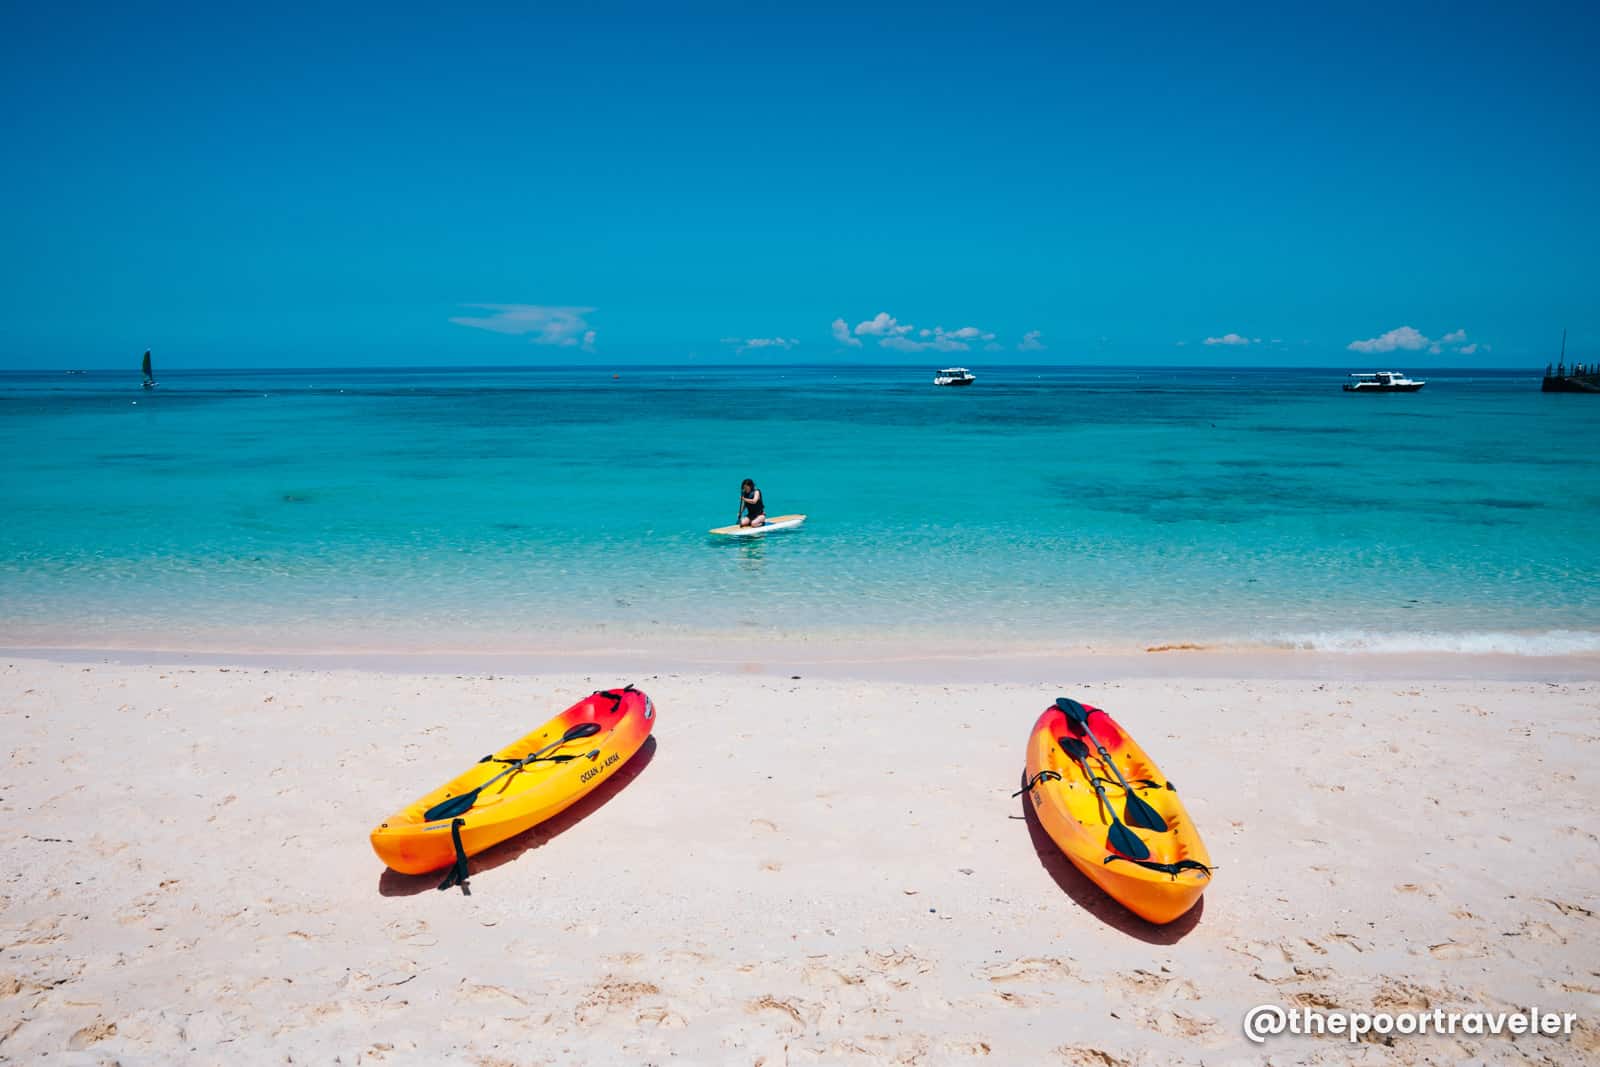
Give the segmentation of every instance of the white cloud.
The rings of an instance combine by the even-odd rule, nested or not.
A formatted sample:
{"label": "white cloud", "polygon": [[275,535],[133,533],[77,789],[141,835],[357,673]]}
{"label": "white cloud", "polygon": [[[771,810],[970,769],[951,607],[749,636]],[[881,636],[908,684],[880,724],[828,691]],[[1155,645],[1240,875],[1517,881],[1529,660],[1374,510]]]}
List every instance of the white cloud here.
{"label": "white cloud", "polygon": [[596,333],[583,318],[597,309],[590,307],[547,306],[520,304],[470,304],[464,306],[492,313],[487,315],[452,317],[449,321],[458,325],[512,335],[527,335],[532,343],[592,349]]}
{"label": "white cloud", "polygon": [[733,344],[737,346],[736,351],[740,353],[755,349],[772,348],[778,348],[787,351],[800,343],[798,339],[778,337],[768,338],[734,338],[722,338],[723,343]]}
{"label": "white cloud", "polygon": [[880,312],[872,319],[856,325],[854,332],[857,336],[865,336],[885,338],[899,336],[910,332],[915,328],[910,325],[902,325],[892,316],[885,312]]}
{"label": "white cloud", "polygon": [[918,337],[927,338],[921,342],[902,335],[911,330],[910,326],[902,326],[896,335],[885,337],[879,341],[881,346],[905,352],[928,351],[955,352],[971,350],[970,342],[979,340],[993,342],[995,335],[975,327],[964,327],[950,332],[938,326],[931,329],[924,328],[916,331]]}
{"label": "white cloud", "polygon": [[1042,331],[1032,330],[1025,333],[1022,340],[1017,346],[1018,351],[1042,351],[1048,347],[1041,342]]}
{"label": "white cloud", "polygon": [[1467,332],[1463,329],[1453,330],[1436,339],[1431,339],[1410,326],[1403,326],[1376,337],[1352,342],[1346,346],[1348,350],[1369,354],[1396,351],[1419,351],[1426,349],[1431,355],[1439,355],[1451,348],[1461,354],[1472,355],[1480,350],[1489,351],[1489,345],[1466,344]]}
{"label": "white cloud", "polygon": [[1247,345],[1253,343],[1259,343],[1259,339],[1252,340],[1237,333],[1230,332],[1220,337],[1206,337],[1203,343],[1207,345]]}
{"label": "white cloud", "polygon": [[1003,350],[1003,346],[995,342],[988,342],[983,347],[983,351],[999,351]]}
{"label": "white cloud", "polygon": [[1384,353],[1397,350],[1416,351],[1429,347],[1432,342],[1424,335],[1410,326],[1403,326],[1373,338],[1353,341],[1346,346],[1348,350],[1363,353]]}
{"label": "white cloud", "polygon": [[871,319],[860,323],[854,329],[854,338],[847,332],[843,318],[834,320],[832,327],[834,339],[844,344],[861,345],[860,337],[876,338],[881,347],[904,352],[936,351],[949,352],[970,350],[972,342],[994,342],[996,335],[980,328],[969,326],[947,331],[942,327],[918,328],[911,324],[901,322],[886,312],[880,312]]}

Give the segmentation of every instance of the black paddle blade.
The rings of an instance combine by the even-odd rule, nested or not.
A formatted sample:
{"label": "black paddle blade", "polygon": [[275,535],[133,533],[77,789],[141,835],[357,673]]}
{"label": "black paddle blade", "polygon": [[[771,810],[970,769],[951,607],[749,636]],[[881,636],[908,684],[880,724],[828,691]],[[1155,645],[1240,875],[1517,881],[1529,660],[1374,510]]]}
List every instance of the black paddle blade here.
{"label": "black paddle blade", "polygon": [[1072,758],[1076,760],[1085,760],[1088,756],[1088,748],[1081,740],[1064,736],[1057,740],[1063,750]]}
{"label": "black paddle blade", "polygon": [[1129,824],[1157,832],[1167,832],[1168,825],[1162,816],[1156,810],[1129,788],[1126,794],[1125,819]]}
{"label": "black paddle blade", "polygon": [[570,741],[594,735],[600,731],[601,727],[598,722],[590,721],[575,725],[567,730],[563,736],[563,741]]}
{"label": "black paddle blade", "polygon": [[1072,722],[1080,727],[1086,725],[1088,712],[1081,704],[1069,698],[1062,697],[1055,700],[1055,706]]}
{"label": "black paddle blade", "polygon": [[423,817],[425,822],[430,822],[462,815],[472,807],[478,796],[480,789],[475,789],[466,793],[446,800],[425,811]]}
{"label": "black paddle blade", "polygon": [[1137,860],[1147,859],[1150,855],[1149,847],[1135,834],[1119,821],[1113,821],[1108,837],[1108,846],[1117,852]]}

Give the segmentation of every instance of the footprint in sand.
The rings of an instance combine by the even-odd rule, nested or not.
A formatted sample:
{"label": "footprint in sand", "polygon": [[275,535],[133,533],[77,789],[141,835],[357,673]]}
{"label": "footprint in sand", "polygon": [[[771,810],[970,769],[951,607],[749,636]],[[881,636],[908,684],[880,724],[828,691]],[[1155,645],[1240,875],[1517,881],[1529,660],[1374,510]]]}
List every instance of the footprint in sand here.
{"label": "footprint in sand", "polygon": [[1149,1028],[1166,1035],[1192,1041],[1203,1039],[1213,1039],[1205,1043],[1215,1046],[1219,1028],[1216,1019],[1201,1014],[1172,1009],[1161,1009],[1140,1013]]}
{"label": "footprint in sand", "polygon": [[1137,968],[1125,973],[1120,972],[1105,983],[1135,999],[1147,998],[1158,994],[1166,988],[1171,981],[1170,977]]}
{"label": "footprint in sand", "polygon": [[386,925],[386,929],[392,939],[420,947],[427,947],[437,944],[437,938],[429,935],[429,925],[425,920],[397,920]]}
{"label": "footprint in sand", "polygon": [[1547,903],[1557,909],[1561,914],[1569,916],[1580,916],[1586,918],[1593,918],[1596,913],[1582,906],[1568,902],[1559,901],[1554,899],[1547,899]]}
{"label": "footprint in sand", "polygon": [[1482,946],[1461,943],[1452,941],[1433,945],[1429,947],[1428,952],[1434,958],[1440,960],[1459,960],[1479,958],[1488,954]]}
{"label": "footprint in sand", "polygon": [[503,1009],[524,1008],[527,1002],[519,996],[500,986],[473,983],[464,979],[457,990],[457,997],[487,1007],[498,1007]]}
{"label": "footprint in sand", "polygon": [[781,998],[768,994],[747,1003],[746,1010],[749,1014],[758,1015],[765,1013],[776,1013],[786,1017],[802,1031],[808,1027],[808,1018],[819,1014],[813,1006],[802,1000]]}
{"label": "footprint in sand", "polygon": [[1556,929],[1543,921],[1525,920],[1515,932],[1514,936],[1525,936],[1531,940],[1551,944],[1567,944],[1567,939],[1559,934]]}
{"label": "footprint in sand", "polygon": [[1061,960],[1044,957],[1025,957],[1006,963],[992,964],[981,969],[979,974],[991,983],[1028,982],[1043,982],[1063,980],[1071,976],[1070,968]]}
{"label": "footprint in sand", "polygon": [[1307,991],[1294,994],[1290,999],[1297,1005],[1303,1007],[1324,1010],[1340,1010],[1343,1006],[1341,1002],[1325,994],[1315,991]]}
{"label": "footprint in sand", "polygon": [[984,1057],[990,1055],[991,1048],[987,1041],[976,1039],[958,1039],[946,1039],[941,1043],[940,1051],[947,1055],[971,1057]]}
{"label": "footprint in sand", "polygon": [[684,1029],[687,1025],[687,1020],[683,1015],[663,1007],[650,1007],[639,1011],[635,1018],[635,1025],[642,1025],[650,1022],[662,1029]]}
{"label": "footprint in sand", "polygon": [[1441,991],[1428,989],[1411,983],[1387,979],[1373,1000],[1373,1009],[1379,1011],[1396,1012],[1401,1011],[1425,1011],[1430,1009],[1435,1001],[1446,999]]}
{"label": "footprint in sand", "polygon": [[918,974],[924,974],[933,970],[933,964],[920,958],[911,952],[891,948],[883,952],[868,949],[865,954],[865,962],[868,969],[882,975],[902,974],[908,972]]}
{"label": "footprint in sand", "polygon": [[67,935],[59,931],[61,920],[57,918],[42,917],[28,922],[18,933],[15,939],[5,947],[14,947],[20,945],[45,945],[64,939]]}
{"label": "footprint in sand", "polygon": [[94,1022],[75,1031],[68,1040],[68,1048],[72,1050],[83,1050],[96,1043],[117,1034],[117,1024],[97,1017]]}
{"label": "footprint in sand", "polygon": [[778,828],[777,824],[770,820],[763,818],[750,819],[750,825],[757,830],[769,832],[777,832]]}
{"label": "footprint in sand", "polygon": [[805,984],[822,988],[842,988],[862,985],[866,980],[861,974],[850,973],[820,964],[813,964],[804,968],[800,977]]}
{"label": "footprint in sand", "polygon": [[1096,1048],[1079,1046],[1060,1046],[1052,1050],[1060,1059],[1061,1063],[1074,1067],[1134,1067],[1134,1061]]}
{"label": "footprint in sand", "polygon": [[613,977],[607,977],[589,989],[583,996],[574,1010],[575,1019],[580,1026],[592,1025],[610,1016],[625,1012],[632,1016],[640,1000],[661,995],[661,989],[653,983],[623,980]]}

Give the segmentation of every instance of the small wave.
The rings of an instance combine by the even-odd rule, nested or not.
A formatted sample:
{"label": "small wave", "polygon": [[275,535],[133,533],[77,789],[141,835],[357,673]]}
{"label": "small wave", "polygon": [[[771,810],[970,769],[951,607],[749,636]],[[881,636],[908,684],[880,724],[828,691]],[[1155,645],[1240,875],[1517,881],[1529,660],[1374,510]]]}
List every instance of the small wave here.
{"label": "small wave", "polygon": [[1600,631],[1562,629],[1538,631],[1428,632],[1392,632],[1357,630],[1328,631],[1285,635],[1271,639],[1267,642],[1275,647],[1340,653],[1443,653],[1548,656],[1577,655],[1600,652]]}

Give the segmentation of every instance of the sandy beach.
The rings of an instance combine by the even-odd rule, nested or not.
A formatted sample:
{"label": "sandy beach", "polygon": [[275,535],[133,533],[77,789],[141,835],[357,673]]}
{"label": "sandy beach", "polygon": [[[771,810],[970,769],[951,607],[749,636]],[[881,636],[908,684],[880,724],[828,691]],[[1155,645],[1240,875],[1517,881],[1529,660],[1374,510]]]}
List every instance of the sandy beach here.
{"label": "sandy beach", "polygon": [[[1346,685],[1310,656],[1238,679],[1190,658],[1191,677],[1137,674],[1123,661],[1083,665],[1040,683],[928,682],[761,671],[647,675],[499,674],[11,657],[0,672],[0,714],[5,731],[0,1059],[21,1063],[950,1063],[1551,1063],[1591,1062],[1600,1051],[1600,918],[1600,683],[1377,676]],[[1013,796],[1032,719],[1058,692],[1111,709],[1177,782],[1219,868],[1200,907],[1167,928],[1137,921],[1070,867]],[[563,817],[473,859],[470,896],[382,870],[365,835],[387,813],[594,688],[628,681],[648,690],[661,712],[655,737],[618,778]],[[1243,1039],[1240,1018],[1255,1004],[1369,1011],[1538,1009],[1579,1015],[1571,1036]]]}

